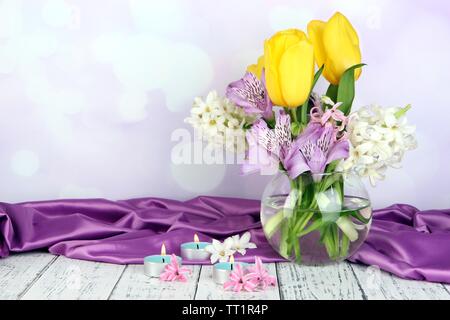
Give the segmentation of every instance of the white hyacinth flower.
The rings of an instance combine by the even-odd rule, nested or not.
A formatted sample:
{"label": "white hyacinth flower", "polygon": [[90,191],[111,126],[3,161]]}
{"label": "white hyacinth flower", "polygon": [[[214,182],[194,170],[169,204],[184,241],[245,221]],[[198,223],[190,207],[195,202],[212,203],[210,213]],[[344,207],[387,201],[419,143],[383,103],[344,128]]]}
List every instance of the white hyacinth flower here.
{"label": "white hyacinth flower", "polygon": [[236,235],[231,236],[225,239],[223,243],[219,241],[214,239],[211,245],[206,246],[205,250],[211,254],[210,260],[213,265],[216,261],[222,262],[227,262],[230,256],[235,254],[237,252],[242,255],[246,255],[246,249],[252,249],[256,248],[256,244],[250,242],[251,236],[250,232],[245,232],[242,236]]}
{"label": "white hyacinth flower", "polygon": [[246,232],[240,237],[239,235],[235,235],[231,237],[232,243],[232,250],[233,250],[240,253],[241,255],[245,255],[246,253],[246,249],[252,249],[257,247],[254,243],[250,242],[250,238],[251,238],[250,232]]}
{"label": "white hyacinth flower", "polygon": [[213,264],[218,261],[221,262],[227,262],[230,256],[234,254],[235,251],[232,248],[233,240],[232,242],[231,238],[227,238],[223,243],[217,240],[213,239],[212,241],[212,245],[205,246],[205,250],[211,254],[210,258],[211,264]]}
{"label": "white hyacinth flower", "polygon": [[351,143],[350,155],[344,162],[340,164],[340,168],[346,171],[352,171],[363,177],[368,177],[372,185],[375,185],[377,180],[383,180],[388,167],[399,168],[405,152],[417,148],[417,142],[415,136],[415,127],[407,124],[405,113],[409,110],[410,106],[403,108],[383,108],[376,105],[365,107],[351,114],[348,126],[349,139]]}
{"label": "white hyacinth flower", "polygon": [[239,153],[245,151],[245,126],[252,122],[251,118],[245,114],[244,110],[236,105],[226,98],[218,95],[216,91],[210,91],[204,100],[199,97],[195,98],[191,111],[190,117],[186,118],[185,122],[191,124],[204,139],[209,143],[215,146],[225,146],[227,150]]}

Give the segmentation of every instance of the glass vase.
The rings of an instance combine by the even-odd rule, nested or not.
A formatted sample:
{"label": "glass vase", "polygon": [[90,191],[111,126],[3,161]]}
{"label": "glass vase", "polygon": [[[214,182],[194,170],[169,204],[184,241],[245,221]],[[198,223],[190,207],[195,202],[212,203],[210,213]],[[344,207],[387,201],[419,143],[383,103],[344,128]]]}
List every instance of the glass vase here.
{"label": "glass vase", "polygon": [[280,171],[266,187],[262,197],[261,220],[266,238],[273,248],[283,257],[297,263],[309,265],[315,264],[325,264],[342,260],[350,256],[357,250],[367,237],[371,223],[372,211],[368,194],[362,182],[358,176],[351,174],[344,174],[339,172],[319,174],[304,173],[295,179],[290,179],[285,172]]}

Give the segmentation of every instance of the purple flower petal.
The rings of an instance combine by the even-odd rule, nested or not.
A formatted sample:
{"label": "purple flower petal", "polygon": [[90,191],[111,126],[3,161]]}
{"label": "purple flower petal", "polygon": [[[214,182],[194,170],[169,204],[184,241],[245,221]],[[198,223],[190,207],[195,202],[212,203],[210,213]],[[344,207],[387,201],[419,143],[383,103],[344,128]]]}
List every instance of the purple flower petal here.
{"label": "purple flower petal", "polygon": [[265,95],[265,108],[263,113],[263,117],[266,119],[270,119],[273,118],[273,114],[272,107],[273,109],[273,104],[269,96],[266,88],[265,75],[265,69],[262,70],[261,79],[262,85],[264,89]]}
{"label": "purple flower petal", "polygon": [[325,154],[324,153],[320,148],[316,147],[315,148],[312,154],[312,157],[308,163],[309,166],[312,174],[319,174],[324,172],[327,163],[327,159]]}
{"label": "purple flower petal", "polygon": [[259,143],[257,138],[253,131],[247,131],[246,137],[249,147],[247,154],[247,160],[242,164],[241,169],[241,174],[248,174],[260,171],[264,175],[271,175],[276,173],[278,169],[279,160],[268,152],[268,151],[264,146]]}
{"label": "purple flower petal", "polygon": [[322,132],[322,128],[324,128],[319,124],[321,123],[313,123],[311,122],[297,138],[294,143],[298,148],[301,148],[306,142],[311,140],[314,141],[318,140],[320,137]]}
{"label": "purple flower petal", "polygon": [[311,171],[312,174],[319,174],[324,172],[327,164],[335,160],[348,157],[349,153],[349,145],[348,140],[344,139],[334,141],[335,131],[331,125],[327,124],[323,126],[319,123],[315,122],[310,122],[306,128],[294,142],[288,155],[283,163],[284,166],[291,178],[295,178],[300,174],[306,171]]}
{"label": "purple flower petal", "polygon": [[349,144],[348,140],[342,139],[336,142],[330,149],[328,153],[327,160],[327,164],[332,162],[336,160],[343,159],[347,158],[349,155]]}
{"label": "purple flower petal", "polygon": [[257,114],[261,114],[265,119],[269,119],[273,117],[272,104],[266,90],[264,82],[264,71],[262,74],[262,80],[259,80],[254,74],[247,72],[242,78],[229,84],[226,91],[227,98],[238,106],[242,107],[246,113],[252,115]]}
{"label": "purple flower petal", "polygon": [[284,168],[286,169],[290,178],[293,179],[297,178],[299,175],[305,172],[310,170],[309,166],[301,152],[297,149],[292,149],[284,160],[283,163]]}
{"label": "purple flower petal", "polygon": [[249,108],[252,108],[259,111],[257,108],[254,108],[253,104],[248,101],[246,96],[242,94],[244,89],[245,91],[245,86],[243,81],[240,79],[229,84],[226,90],[226,97],[231,101],[238,106],[242,107],[245,110]]}

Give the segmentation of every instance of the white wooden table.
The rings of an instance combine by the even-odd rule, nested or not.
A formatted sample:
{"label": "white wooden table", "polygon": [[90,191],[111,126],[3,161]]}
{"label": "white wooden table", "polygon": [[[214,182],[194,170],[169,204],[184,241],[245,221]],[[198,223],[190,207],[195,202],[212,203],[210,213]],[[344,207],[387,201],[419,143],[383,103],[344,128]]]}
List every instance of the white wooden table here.
{"label": "white wooden table", "polygon": [[423,299],[450,299],[450,285],[417,281],[403,280],[372,267],[343,263],[322,267],[299,266],[289,263],[268,264],[269,272],[278,277],[278,286],[264,292],[246,293],[237,294],[224,291],[221,286],[216,285],[211,278],[212,266],[191,266],[193,272],[188,283],[171,283],[149,278],[143,274],[143,265],[118,265],[70,259],[60,256],[55,256],[48,253],[34,252],[18,254],[0,260],[0,299],[186,299],[190,300],[223,299],[268,299]]}

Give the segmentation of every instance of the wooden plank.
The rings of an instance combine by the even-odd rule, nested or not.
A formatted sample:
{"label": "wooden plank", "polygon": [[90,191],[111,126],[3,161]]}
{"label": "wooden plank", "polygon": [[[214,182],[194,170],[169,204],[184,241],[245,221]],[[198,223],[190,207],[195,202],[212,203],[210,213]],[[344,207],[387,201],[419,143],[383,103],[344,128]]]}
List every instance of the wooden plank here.
{"label": "wooden plank", "polygon": [[58,257],[48,253],[38,252],[28,252],[30,253],[15,254],[0,260],[0,299],[4,300],[9,299],[19,299],[23,294],[43,272],[43,271]]}
{"label": "wooden plank", "polygon": [[385,272],[374,266],[368,266],[353,264],[352,268],[360,284],[368,299],[375,300],[380,300],[384,299],[393,300],[410,300],[414,299],[419,300],[435,300],[450,299],[450,294],[442,284],[422,281],[408,280],[403,279]]}
{"label": "wooden plank", "polygon": [[25,294],[21,299],[107,299],[125,268],[125,265],[119,265],[72,259],[60,256],[42,275]]}
{"label": "wooden plank", "polygon": [[143,265],[128,265],[125,271],[111,294],[110,299],[115,300],[115,299],[152,300],[168,299],[175,300],[193,300],[194,298],[201,267],[199,266],[187,266],[192,269],[192,274],[188,277],[188,282],[165,282],[155,278],[150,278],[144,274]]}
{"label": "wooden plank", "polygon": [[443,283],[442,285],[444,289],[449,295],[450,297],[450,284]]}
{"label": "wooden plank", "polygon": [[351,268],[347,262],[322,266],[305,266],[292,263],[281,263],[277,264],[278,276],[280,287],[281,299],[286,300],[305,300],[328,299],[336,300],[359,299],[364,299],[365,297]]}
{"label": "wooden plank", "polygon": [[[212,276],[213,266],[203,266],[201,270],[200,276],[195,297],[196,300],[279,300],[280,298],[278,285],[274,287],[269,287],[266,291],[254,292],[243,292],[237,293],[224,290],[222,285],[218,285],[213,281]],[[276,268],[274,263],[270,264],[265,264],[270,274],[276,276]]]}

